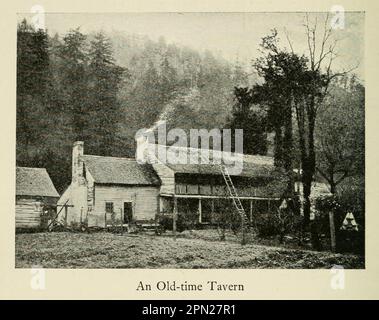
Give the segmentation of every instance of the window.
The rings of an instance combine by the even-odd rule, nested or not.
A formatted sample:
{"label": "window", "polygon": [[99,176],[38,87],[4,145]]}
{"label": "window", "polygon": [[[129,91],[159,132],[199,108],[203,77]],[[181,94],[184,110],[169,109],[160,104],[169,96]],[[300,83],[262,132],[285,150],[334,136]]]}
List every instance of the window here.
{"label": "window", "polygon": [[114,210],[112,209],[114,209],[113,204],[113,202],[107,202],[106,201],[105,206],[106,213],[113,213]]}

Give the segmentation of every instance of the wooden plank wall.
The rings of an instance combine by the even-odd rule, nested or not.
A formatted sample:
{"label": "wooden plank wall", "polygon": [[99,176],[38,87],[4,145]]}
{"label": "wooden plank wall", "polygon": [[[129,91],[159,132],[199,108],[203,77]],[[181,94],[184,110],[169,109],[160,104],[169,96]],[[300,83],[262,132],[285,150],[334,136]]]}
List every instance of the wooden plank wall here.
{"label": "wooden plank wall", "polygon": [[34,199],[16,199],[16,228],[32,228],[39,227],[41,223],[41,213],[43,209],[43,203]]}
{"label": "wooden plank wall", "polygon": [[[136,186],[112,186],[96,185],[95,192],[96,199],[94,209],[89,216],[89,224],[91,220],[95,225],[103,227],[105,223],[105,202],[113,202],[114,212],[121,217],[121,212],[123,212],[123,208],[124,202],[132,202],[134,205],[134,219],[139,220],[147,220],[154,219],[157,212],[158,204],[159,187],[143,186],[140,187]],[[96,215],[96,218],[92,217]]]}
{"label": "wooden plank wall", "polygon": [[175,176],[173,171],[165,165],[161,163],[153,163],[153,167],[157,174],[161,180],[161,186],[160,190],[162,194],[174,194],[175,192]]}

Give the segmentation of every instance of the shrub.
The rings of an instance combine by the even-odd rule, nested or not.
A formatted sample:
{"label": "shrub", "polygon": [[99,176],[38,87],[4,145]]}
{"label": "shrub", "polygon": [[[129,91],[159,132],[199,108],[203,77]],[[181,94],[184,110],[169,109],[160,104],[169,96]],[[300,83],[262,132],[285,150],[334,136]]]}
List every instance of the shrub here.
{"label": "shrub", "polygon": [[198,212],[189,210],[187,212],[179,214],[178,215],[177,226],[179,222],[179,224],[183,224],[183,228],[186,229],[197,229],[199,226],[199,219]]}
{"label": "shrub", "polygon": [[352,212],[359,226],[364,230],[365,224],[365,186],[364,177],[355,176],[347,178],[338,186],[337,191],[337,199],[345,213],[348,212]]}
{"label": "shrub", "polygon": [[254,216],[255,226],[256,229],[259,237],[266,237],[275,236],[279,234],[279,230],[280,230],[279,226],[275,218],[275,214],[258,214]]}
{"label": "shrub", "polygon": [[[365,235],[364,226],[364,196],[363,199],[357,190],[356,186],[352,185],[352,186],[343,188],[335,195],[317,198],[315,204],[316,213],[315,221],[318,233],[324,234],[330,239],[330,230],[329,213],[333,211],[334,217],[334,222],[336,233],[336,250],[339,252],[352,252],[360,254],[364,254],[364,239]],[[352,212],[358,224],[358,231],[346,231],[340,229],[347,212]]]}
{"label": "shrub", "polygon": [[219,240],[224,241],[226,237],[226,231],[230,229],[236,236],[241,230],[241,219],[235,208],[235,206],[231,200],[226,197],[217,200],[214,202],[216,214],[215,212],[212,216],[212,223],[217,227],[217,231],[219,235]]}
{"label": "shrub", "polygon": [[[173,217],[168,215],[161,215],[157,217],[160,224],[163,228],[165,230],[173,230]],[[177,217],[176,226],[176,230],[179,232],[186,230],[186,224],[183,215],[178,215]]]}
{"label": "shrub", "polygon": [[297,233],[300,229],[301,224],[302,220],[300,216],[291,210],[287,208],[288,209],[277,210],[276,212],[264,214],[259,214],[255,215],[254,219],[255,223],[255,227],[258,233],[258,236],[263,238],[265,237],[278,236],[281,243],[285,235],[288,234],[293,234]]}

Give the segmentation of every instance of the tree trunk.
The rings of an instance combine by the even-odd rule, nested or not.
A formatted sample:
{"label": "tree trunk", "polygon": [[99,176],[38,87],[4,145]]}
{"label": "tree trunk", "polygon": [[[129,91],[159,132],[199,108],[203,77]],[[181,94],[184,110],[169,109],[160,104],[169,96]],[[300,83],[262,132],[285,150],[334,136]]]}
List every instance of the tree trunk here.
{"label": "tree trunk", "polygon": [[310,199],[311,189],[313,178],[315,172],[316,158],[314,147],[314,134],[315,118],[314,111],[315,103],[314,99],[311,99],[309,107],[307,116],[308,132],[307,138],[308,142],[308,154],[303,165],[303,180],[304,204],[304,225],[305,227],[309,225],[311,205]]}
{"label": "tree trunk", "polygon": [[310,171],[308,167],[309,165],[307,160],[303,165],[303,173],[302,177],[303,189],[304,204],[303,204],[304,224],[303,222],[304,228],[307,228],[309,224],[310,220],[310,210],[311,206],[310,199],[312,180],[312,176],[310,175]]}
{"label": "tree trunk", "polygon": [[274,147],[274,162],[276,167],[282,167],[283,165],[283,144],[282,131],[282,127],[279,125],[278,124],[275,128]]}
{"label": "tree trunk", "polygon": [[286,171],[289,180],[288,183],[288,188],[289,196],[293,197],[294,191],[294,185],[293,162],[293,135],[292,114],[292,110],[291,105],[289,102],[288,105],[285,116],[284,140],[283,143],[283,150],[285,150],[285,153],[283,153],[284,163],[284,167]]}

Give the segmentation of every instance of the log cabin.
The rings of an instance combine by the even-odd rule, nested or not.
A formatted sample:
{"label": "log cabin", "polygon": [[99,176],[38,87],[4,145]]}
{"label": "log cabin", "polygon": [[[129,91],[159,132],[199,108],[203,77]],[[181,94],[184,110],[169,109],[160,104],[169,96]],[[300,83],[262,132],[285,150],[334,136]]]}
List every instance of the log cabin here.
{"label": "log cabin", "polygon": [[46,169],[42,168],[16,167],[16,211],[15,215],[16,229],[46,229],[49,216],[54,210],[55,212],[59,195],[52,182]]}
{"label": "log cabin", "polygon": [[[146,155],[148,162],[142,163],[133,158],[123,158],[89,155],[84,154],[84,144],[81,140],[74,143],[72,154],[72,182],[58,201],[58,205],[64,207],[58,220],[67,225],[80,224],[84,223],[89,227],[105,227],[115,220],[125,225],[132,221],[153,221],[157,214],[173,214],[174,207],[179,215],[193,215],[199,224],[211,224],[213,216],[224,209],[231,200],[227,198],[227,188],[218,166],[212,163],[205,164],[201,163],[196,164],[183,162],[173,164],[158,160],[157,155],[165,148],[164,152],[186,155],[195,150],[190,148],[176,147],[169,147],[150,143],[146,140],[137,140],[137,154],[142,153]],[[272,157],[261,156],[243,155],[243,170],[238,174],[232,175],[232,179],[247,215],[252,219],[255,213],[268,213],[278,207],[287,189],[288,182],[284,173],[275,168]],[[216,153],[210,157],[216,158]]]}

